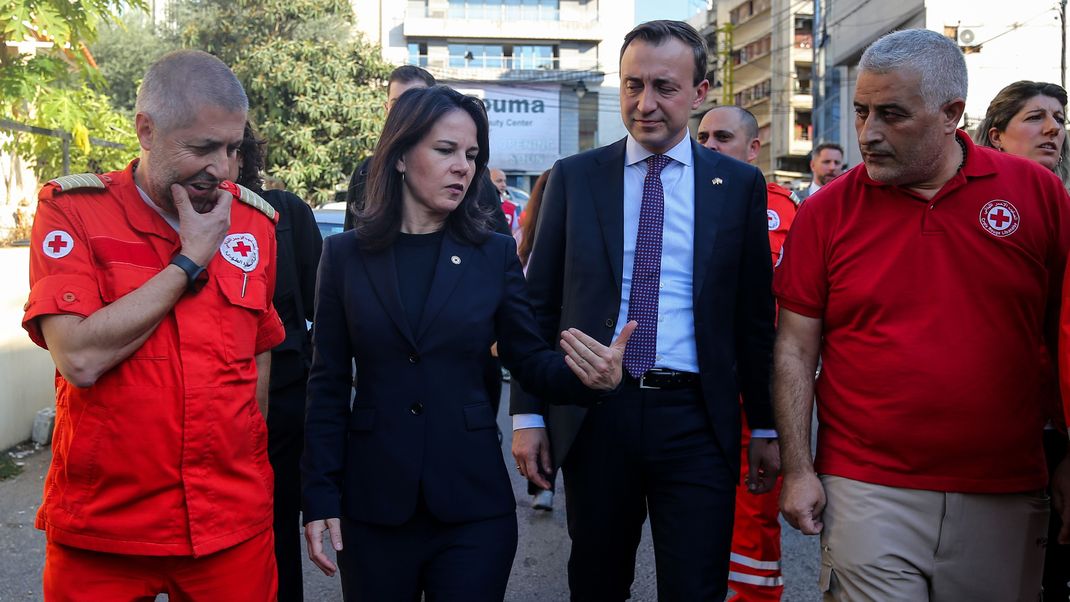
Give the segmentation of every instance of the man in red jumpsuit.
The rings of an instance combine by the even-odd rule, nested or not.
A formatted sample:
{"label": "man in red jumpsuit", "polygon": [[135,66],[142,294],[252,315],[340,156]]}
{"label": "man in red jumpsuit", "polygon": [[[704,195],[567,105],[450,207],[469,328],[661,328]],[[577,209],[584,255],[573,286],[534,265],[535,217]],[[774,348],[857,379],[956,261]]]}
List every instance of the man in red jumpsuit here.
{"label": "man in red jumpsuit", "polygon": [[[745,477],[737,488],[729,583],[736,594],[731,601],[779,601],[784,590],[780,564],[781,544],[778,504],[781,482],[779,478],[771,494],[754,494],[747,490]],[[760,151],[757,120],[748,110],[732,105],[713,108],[703,116],[697,131],[697,141],[706,147],[743,162],[754,163]],[[767,183],[767,214],[771,255],[774,266],[779,266],[783,244],[795,215],[799,201],[791,191],[775,183]],[[742,447],[744,471],[748,465],[747,448],[751,436],[776,437],[774,432],[751,432],[744,417]]]}
{"label": "man in red jumpsuit", "polygon": [[121,172],[60,177],[42,189],[32,234],[30,294],[22,324],[34,341],[49,350],[57,367],[57,416],[51,464],[36,524],[47,536],[44,582],[45,600],[141,600],[166,592],[172,600],[275,600],[276,576],[272,535],[272,474],[266,451],[265,413],[270,350],[284,339],[283,327],[271,303],[275,277],[274,211],[258,197],[225,181],[229,160],[241,144],[248,102],[240,83],[223,63],[202,51],[180,51],[161,58],[147,72],[136,103],[136,128],[142,154]]}

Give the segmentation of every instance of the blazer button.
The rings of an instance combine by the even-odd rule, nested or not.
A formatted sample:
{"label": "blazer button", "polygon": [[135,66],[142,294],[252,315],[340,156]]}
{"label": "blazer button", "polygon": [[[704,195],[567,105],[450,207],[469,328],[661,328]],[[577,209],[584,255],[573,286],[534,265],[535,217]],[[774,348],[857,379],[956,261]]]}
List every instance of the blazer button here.
{"label": "blazer button", "polygon": [[419,356],[415,353],[413,353],[409,355],[408,360],[410,363],[415,364],[419,362]]}
{"label": "blazer button", "polygon": [[417,402],[410,405],[410,411],[414,416],[418,416],[422,414],[424,408],[422,403]]}
{"label": "blazer button", "polygon": [[611,318],[607,318],[604,323],[605,327],[609,328],[613,328],[615,325],[615,320]]}

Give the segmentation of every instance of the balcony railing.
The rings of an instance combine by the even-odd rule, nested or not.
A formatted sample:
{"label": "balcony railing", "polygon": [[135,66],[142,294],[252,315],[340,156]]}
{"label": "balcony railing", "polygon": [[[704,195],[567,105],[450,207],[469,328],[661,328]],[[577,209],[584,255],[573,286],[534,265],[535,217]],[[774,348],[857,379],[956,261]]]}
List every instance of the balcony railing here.
{"label": "balcony railing", "polygon": [[813,37],[812,33],[803,33],[795,32],[794,48],[809,49],[813,48]]}
{"label": "balcony railing", "polygon": [[437,76],[448,79],[453,78],[469,80],[498,79],[520,81],[563,81],[576,79],[577,75],[590,79],[600,79],[604,75],[597,60],[577,58],[570,59],[531,57],[477,56],[470,58],[453,55],[410,55],[408,63],[429,69]]}
{"label": "balcony railing", "polygon": [[533,21],[559,21],[561,17],[561,12],[559,8],[539,5],[534,6],[510,5],[501,4],[495,5],[456,4],[444,7],[431,7],[424,1],[408,3],[408,14],[425,18],[438,19],[488,20],[498,22]]}

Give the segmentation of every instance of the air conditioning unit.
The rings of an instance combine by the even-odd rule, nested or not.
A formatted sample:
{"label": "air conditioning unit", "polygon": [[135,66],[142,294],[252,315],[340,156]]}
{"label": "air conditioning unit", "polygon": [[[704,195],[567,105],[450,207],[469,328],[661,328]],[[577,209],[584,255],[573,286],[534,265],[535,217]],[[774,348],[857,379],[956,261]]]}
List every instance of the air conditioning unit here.
{"label": "air conditioning unit", "polygon": [[980,27],[976,26],[962,26],[958,27],[957,40],[958,45],[966,47],[976,45],[982,41],[981,36],[982,31]]}

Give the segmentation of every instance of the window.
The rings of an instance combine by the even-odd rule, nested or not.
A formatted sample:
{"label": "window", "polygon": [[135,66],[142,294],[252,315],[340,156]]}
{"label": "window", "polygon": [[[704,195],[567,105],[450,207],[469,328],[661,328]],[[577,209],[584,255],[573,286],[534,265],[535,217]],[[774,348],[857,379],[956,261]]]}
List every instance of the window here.
{"label": "window", "polygon": [[500,21],[537,20],[559,20],[559,0],[449,0],[449,17],[459,19],[484,19]]}
{"label": "window", "polygon": [[771,96],[771,78],[749,88],[743,90],[735,95],[735,104],[745,108]]}
{"label": "window", "polygon": [[[511,52],[513,69],[550,69],[554,68],[554,47],[546,45],[514,45]],[[507,47],[505,52],[509,53],[509,48]]]}
{"label": "window", "polygon": [[479,44],[449,44],[449,66],[455,68],[521,69],[554,69],[556,64],[557,47],[552,45],[513,45]]}
{"label": "window", "polygon": [[408,42],[408,64],[423,67],[428,67],[428,58],[427,43],[423,42],[419,43],[415,42]]}
{"label": "window", "polygon": [[800,14],[795,16],[794,40],[794,44],[796,48],[808,49],[813,47],[813,15],[808,15]]}
{"label": "window", "polygon": [[810,111],[798,111],[795,113],[794,130],[794,139],[801,141],[808,141],[812,140],[812,135],[813,131]]}

